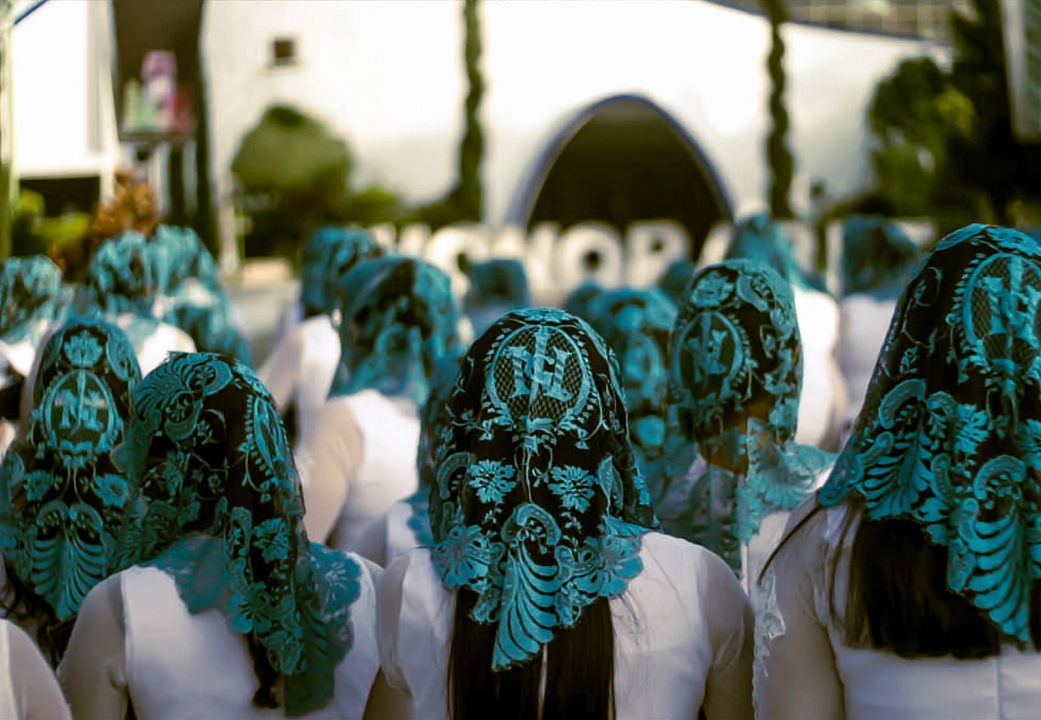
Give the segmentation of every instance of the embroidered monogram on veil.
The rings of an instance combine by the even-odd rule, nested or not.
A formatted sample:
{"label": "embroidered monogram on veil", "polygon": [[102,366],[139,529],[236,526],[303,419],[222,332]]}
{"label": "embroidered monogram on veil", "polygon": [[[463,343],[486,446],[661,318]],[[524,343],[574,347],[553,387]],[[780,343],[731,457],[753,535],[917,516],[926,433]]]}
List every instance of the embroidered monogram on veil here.
{"label": "embroidered monogram on veil", "polygon": [[634,465],[617,365],[604,343],[586,323],[560,310],[534,309],[506,314],[475,342],[464,359],[460,378],[445,408],[442,427],[431,440],[437,475],[430,499],[430,518],[434,537],[433,560],[445,586],[479,596],[471,617],[477,622],[497,625],[492,667],[501,670],[531,658],[550,642],[558,629],[573,627],[586,607],[599,597],[616,597],[643,568],[639,555],[642,535],[656,525],[648,494]]}

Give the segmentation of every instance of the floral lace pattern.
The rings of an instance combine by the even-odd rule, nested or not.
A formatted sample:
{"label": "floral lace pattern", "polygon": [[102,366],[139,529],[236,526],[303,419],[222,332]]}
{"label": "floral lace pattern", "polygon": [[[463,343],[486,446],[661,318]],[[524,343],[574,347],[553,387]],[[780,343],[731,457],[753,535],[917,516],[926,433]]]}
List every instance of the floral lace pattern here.
{"label": "floral lace pattern", "polygon": [[529,660],[551,641],[556,629],[573,627],[586,607],[599,597],[616,597],[643,568],[639,555],[642,535],[657,523],[633,459],[621,387],[613,355],[585,322],[558,310],[533,309],[506,314],[473,345],[465,358],[455,391],[443,410],[441,429],[430,439],[436,475],[430,495],[430,520],[434,539],[433,560],[446,587],[474,592],[479,598],[471,614],[476,622],[497,625],[491,666],[498,671]]}
{"label": "floral lace pattern", "polygon": [[70,300],[70,293],[63,282],[61,270],[49,258],[41,256],[7,258],[0,266],[0,339],[9,344],[14,344],[28,338],[35,346],[41,339],[47,325],[39,321],[59,322]]}
{"label": "floral lace pattern", "polygon": [[[732,260],[700,270],[693,282],[686,302],[680,310],[671,342],[670,383],[674,436],[669,439],[671,471],[687,485],[686,493],[669,492],[669,506],[660,510],[666,526],[673,533],[706,545],[740,572],[740,546],[757,533],[761,520],[770,512],[793,509],[812,489],[813,484],[833,459],[828,453],[794,443],[802,372],[801,347],[791,288],[776,272],[761,264],[746,260]],[[687,476],[699,452],[705,460],[697,477]]]}
{"label": "floral lace pattern", "polygon": [[769,677],[766,668],[771,644],[775,639],[784,635],[787,630],[783,616],[779,609],[777,597],[775,568],[771,564],[766,571],[760,586],[759,600],[761,607],[755,609],[755,648],[753,674],[753,698],[758,697],[758,686]]}
{"label": "floral lace pattern", "polygon": [[1027,235],[1005,228],[973,224],[942,239],[902,294],[855,428],[819,498],[821,505],[836,505],[854,492],[863,498],[868,519],[909,518],[920,524],[930,541],[948,548],[947,585],[987,615],[1005,636],[1025,642],[1029,639],[1031,583],[1041,576],[1041,491],[1038,484],[1041,459],[1041,244]]}
{"label": "floral lace pattern", "polygon": [[110,315],[132,313],[161,320],[177,327],[189,334],[199,349],[231,355],[248,364],[250,358],[249,346],[234,325],[231,305],[222,287],[216,264],[195,233],[187,229],[159,226],[151,240],[133,231],[105,240],[92,259],[85,282],[86,295],[92,306]]}
{"label": "floral lace pattern", "polygon": [[361,262],[342,279],[340,286],[342,305],[340,332],[342,354],[329,393],[330,397],[349,395],[368,389],[375,389],[388,396],[405,396],[421,406],[425,403],[429,390],[430,378],[443,359],[458,356],[462,350],[458,334],[460,311],[451,290],[450,279],[443,271],[423,261],[402,257],[387,257]]}
{"label": "floral lace pattern", "polygon": [[132,417],[119,458],[137,492],[120,540],[128,563],[149,563],[172,575],[189,610],[220,609],[233,629],[253,639],[252,653],[263,652],[272,668],[282,676],[285,711],[290,715],[302,715],[326,704],[334,693],[334,670],[351,647],[350,604],[360,596],[359,566],[347,556],[308,543],[303,526],[303,510],[299,483],[285,431],[267,391],[248,368],[210,354],[177,354],[145,378],[134,391]]}
{"label": "floral lace pattern", "polygon": [[127,509],[130,490],[127,478],[111,463],[110,453],[123,436],[132,388],[141,377],[131,344],[118,328],[97,320],[73,319],[52,334],[42,351],[34,392],[35,407],[22,440],[9,451],[0,470],[0,548],[14,573],[50,606],[59,622],[75,617],[87,592],[117,569],[115,539]]}
{"label": "floral lace pattern", "polygon": [[660,291],[624,288],[607,292],[596,301],[592,310],[593,324],[614,352],[619,362],[636,462],[654,503],[660,499],[664,487],[665,465],[665,416],[668,392],[667,360],[669,339],[677,316],[676,306]]}
{"label": "floral lace pattern", "polygon": [[360,229],[346,229],[339,227],[323,227],[312,234],[305,248],[301,272],[301,282],[300,301],[306,316],[330,313],[336,309],[338,294],[338,283],[355,265],[363,260],[379,257],[382,251],[368,232]]}

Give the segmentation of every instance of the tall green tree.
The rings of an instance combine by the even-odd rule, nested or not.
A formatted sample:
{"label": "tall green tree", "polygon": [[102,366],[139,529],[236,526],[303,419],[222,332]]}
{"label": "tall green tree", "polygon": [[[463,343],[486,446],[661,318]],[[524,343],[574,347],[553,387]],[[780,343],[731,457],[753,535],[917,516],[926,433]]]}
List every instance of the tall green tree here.
{"label": "tall green tree", "polygon": [[785,0],[764,0],[764,8],[770,23],[771,43],[767,64],[771,86],[769,105],[771,125],[766,144],[766,152],[769,168],[769,203],[771,214],[777,218],[792,218],[794,214],[790,202],[790,192],[794,170],[794,159],[788,146],[787,135],[790,124],[784,98],[786,81],[783,63],[785,47],[781,34],[781,26],[787,19],[787,10]]}
{"label": "tall green tree", "polygon": [[869,110],[869,124],[877,142],[872,157],[879,194],[894,215],[934,217],[942,233],[973,221],[1013,224],[1012,208],[1017,200],[1041,201],[1041,145],[1022,143],[1013,134],[999,0],[972,0],[972,15],[951,14],[954,57],[949,69],[942,68],[928,57],[905,61],[877,86]]}
{"label": "tall green tree", "polygon": [[483,187],[481,177],[481,168],[484,151],[484,135],[478,114],[485,87],[480,66],[482,44],[477,0],[464,0],[464,59],[468,88],[464,108],[464,133],[459,146],[458,170],[459,178],[451,196],[459,211],[462,220],[480,221],[483,214]]}

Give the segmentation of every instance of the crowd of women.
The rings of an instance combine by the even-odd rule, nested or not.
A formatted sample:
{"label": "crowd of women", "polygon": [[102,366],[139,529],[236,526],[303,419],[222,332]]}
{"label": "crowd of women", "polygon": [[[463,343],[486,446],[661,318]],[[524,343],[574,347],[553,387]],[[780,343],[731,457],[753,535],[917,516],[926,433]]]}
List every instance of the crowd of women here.
{"label": "crowd of women", "polygon": [[608,718],[969,718],[1034,716],[1041,690],[1041,243],[1015,230],[974,224],[948,236],[925,254],[884,219],[856,218],[846,223],[841,303],[795,261],[790,241],[770,218],[757,215],[737,225],[725,261],[704,267],[678,261],[654,289],[579,287],[561,309],[532,307],[523,268],[513,260],[487,260],[470,267],[470,289],[460,303],[445,272],[419,259],[385,253],[365,231],[326,228],[308,240],[299,304],[287,314],[274,350],[255,373],[209,255],[190,232],[160,226],[150,238],[127,232],[100,246],[82,285],[72,288],[45,258],[9,259],[0,266],[0,356],[4,361],[5,454],[0,472],[0,717]]}

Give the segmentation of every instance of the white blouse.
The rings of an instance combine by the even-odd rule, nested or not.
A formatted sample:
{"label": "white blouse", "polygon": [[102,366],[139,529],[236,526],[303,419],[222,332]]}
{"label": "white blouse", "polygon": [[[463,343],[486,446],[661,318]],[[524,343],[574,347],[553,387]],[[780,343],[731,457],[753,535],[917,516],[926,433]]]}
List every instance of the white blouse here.
{"label": "white blouse", "polygon": [[[282,718],[284,711],[254,706],[251,701],[258,685],[246,639],[231,628],[225,616],[217,608],[191,614],[181,599],[173,578],[158,568],[134,566],[117,574],[95,587],[86,597],[58,674],[76,717],[123,717],[128,698],[138,718]],[[362,567],[360,597],[351,607],[353,645],[334,673],[335,696],[330,703],[305,716],[309,718],[361,718],[379,665],[375,628],[377,567],[356,556],[352,558]]]}
{"label": "white blouse", "polygon": [[846,384],[847,396],[844,423],[847,430],[856,419],[862,406],[879,354],[884,342],[896,305],[896,299],[882,300],[867,294],[853,294],[843,299],[840,304],[841,320],[840,333],[836,356]]}
{"label": "white blouse", "polygon": [[[131,313],[124,313],[114,317],[113,321],[128,337],[134,344],[134,349],[142,375],[146,375],[165,361],[171,352],[182,352],[191,353],[196,351],[196,346],[190,335],[176,326],[164,322],[141,318]],[[143,335],[136,325],[147,329],[147,334]]]}
{"label": "white blouse", "polygon": [[36,719],[65,720],[72,717],[53,672],[37,647],[29,636],[15,624],[5,619],[0,619],[0,718],[15,720],[31,720]]}
{"label": "white blouse", "polygon": [[[999,718],[1037,718],[1041,704],[1041,654],[1007,646],[1000,655],[980,660],[960,660],[952,657],[907,659],[886,651],[851,647],[845,643],[841,617],[845,604],[849,554],[855,534],[855,526],[843,535],[846,507],[839,506],[811,514],[816,507],[816,499],[811,497],[793,513],[789,528],[806,519],[802,528],[788,539],[766,573],[763,590],[765,610],[758,618],[756,632],[755,696],[757,715],[764,718],[861,718],[867,720]],[[829,595],[834,569],[834,603]],[[831,559],[840,552],[837,565]]]}
{"label": "white blouse", "polygon": [[310,538],[344,551],[353,551],[377,562],[383,552],[372,529],[395,502],[412,494],[418,487],[416,456],[420,430],[417,406],[402,398],[390,398],[375,390],[366,390],[349,396],[333,398],[325,404],[312,430],[303,438],[297,457],[306,508],[305,521]]}
{"label": "white blouse", "polygon": [[[615,703],[617,718],[696,718],[702,707],[708,718],[750,718],[750,679],[752,615],[749,604],[731,570],[717,556],[702,547],[659,533],[645,534],[640,555],[644,568],[621,596],[609,600],[615,637]],[[413,717],[446,718],[446,682],[455,593],[444,588],[427,549],[416,549],[397,559],[381,577],[378,617],[381,666],[385,683],[410,699]]]}
{"label": "white blouse", "polygon": [[306,435],[314,425],[328,397],[330,387],[340,358],[341,348],[340,339],[329,315],[323,314],[308,318],[291,327],[279,342],[258,372],[258,377],[270,391],[280,412],[285,412],[290,405],[295,405],[298,415],[300,437]]}
{"label": "white blouse", "polygon": [[802,444],[821,447],[824,442],[836,439],[843,413],[846,395],[841,373],[834,355],[839,332],[839,312],[837,304],[828,294],[815,290],[792,286],[803,355],[802,389],[800,397],[796,441]]}

